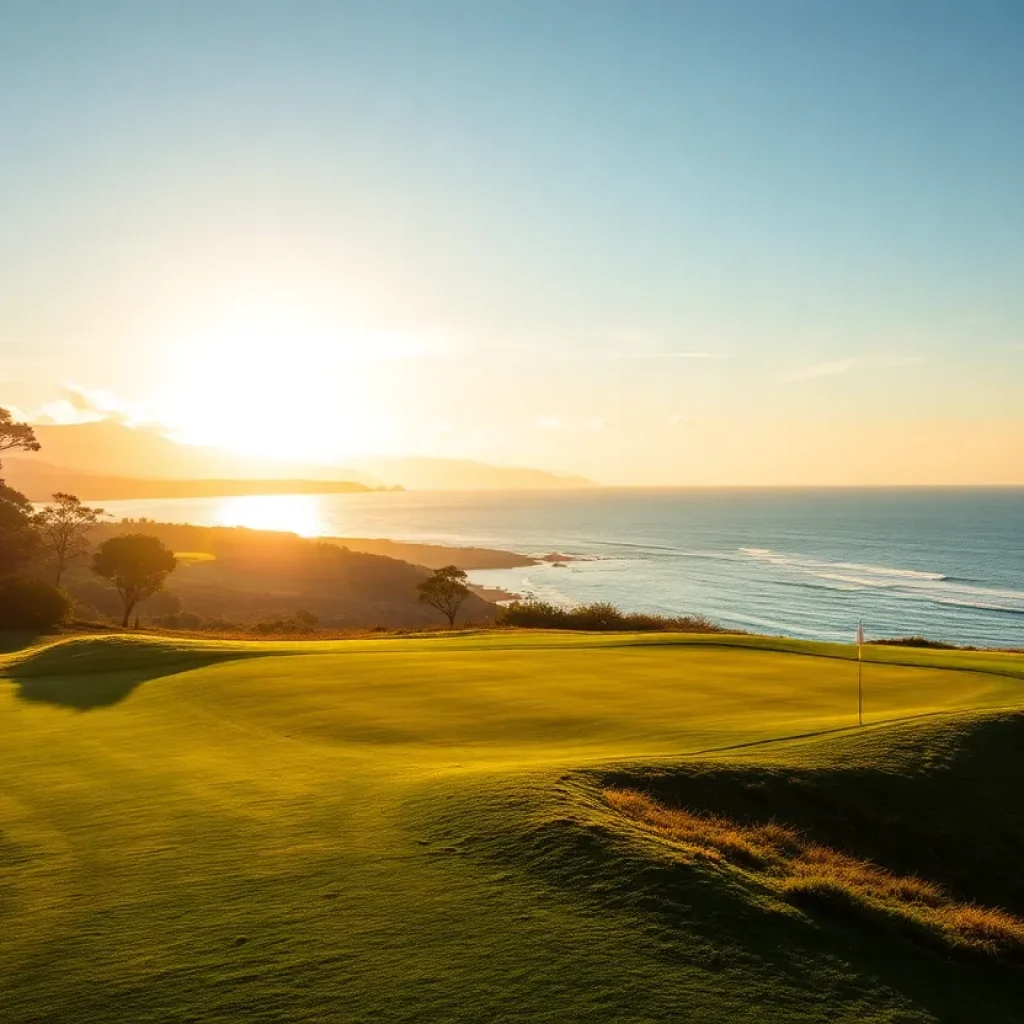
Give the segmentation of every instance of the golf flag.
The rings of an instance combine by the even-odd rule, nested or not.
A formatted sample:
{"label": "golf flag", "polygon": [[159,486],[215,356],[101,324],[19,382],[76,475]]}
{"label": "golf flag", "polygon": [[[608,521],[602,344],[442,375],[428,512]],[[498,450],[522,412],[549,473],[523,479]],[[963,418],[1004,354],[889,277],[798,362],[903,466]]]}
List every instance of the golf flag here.
{"label": "golf flag", "polygon": [[859,619],[857,630],[857,642],[858,646],[863,645],[864,643],[864,635],[862,623]]}

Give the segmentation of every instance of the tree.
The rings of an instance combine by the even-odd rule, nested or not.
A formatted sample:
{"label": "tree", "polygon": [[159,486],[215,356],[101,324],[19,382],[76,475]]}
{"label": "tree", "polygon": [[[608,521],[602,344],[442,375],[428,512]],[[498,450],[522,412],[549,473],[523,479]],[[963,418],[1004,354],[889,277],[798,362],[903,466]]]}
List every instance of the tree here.
{"label": "tree", "polygon": [[40,532],[43,544],[49,549],[56,566],[55,586],[59,586],[63,574],[69,563],[81,557],[89,548],[87,534],[105,513],[103,509],[86,507],[75,495],[59,492],[53,494],[53,502],[35,516],[35,523]]}
{"label": "tree", "polygon": [[31,504],[24,495],[0,481],[0,578],[16,572],[32,560],[38,552],[39,536],[34,526],[33,510]]}
{"label": "tree", "polygon": [[[0,479],[0,578],[13,573],[32,560],[38,550],[39,538],[34,528],[32,507],[26,496],[9,487]],[[38,451],[41,447],[36,438],[32,427],[26,423],[15,422],[10,411],[0,407],[0,452],[12,450]]]}
{"label": "tree", "polygon": [[41,580],[11,575],[0,579],[0,629],[11,629],[41,631],[53,629],[65,620],[72,602],[64,591]]}
{"label": "tree", "polygon": [[457,612],[466,599],[470,596],[471,591],[466,585],[467,573],[452,564],[436,570],[426,579],[417,585],[419,601],[436,609],[446,616],[450,627],[454,627]]}
{"label": "tree", "polygon": [[123,609],[122,628],[127,628],[133,611],[139,603],[161,590],[167,577],[176,567],[175,555],[156,537],[144,534],[128,534],[107,539],[94,553],[91,569],[98,575],[112,582],[121,598]]}
{"label": "tree", "polygon": [[0,452],[11,450],[38,451],[41,446],[35,436],[32,426],[26,423],[15,422],[11,413],[7,410],[0,407]]}

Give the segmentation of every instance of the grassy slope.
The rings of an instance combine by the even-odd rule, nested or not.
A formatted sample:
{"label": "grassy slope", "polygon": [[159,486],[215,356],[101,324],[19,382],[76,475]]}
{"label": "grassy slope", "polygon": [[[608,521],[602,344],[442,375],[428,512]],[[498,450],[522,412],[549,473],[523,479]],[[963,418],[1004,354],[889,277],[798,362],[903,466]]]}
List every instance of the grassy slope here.
{"label": "grassy slope", "polygon": [[[846,648],[750,638],[574,636],[542,633],[295,644],[86,639],[66,641],[0,657],[0,831],[0,1021],[258,1021],[811,1021],[1015,1020],[1019,969],[956,959],[855,923],[765,909],[731,877],[701,875],[666,846],[617,819],[598,794],[608,783],[639,785],[667,799],[744,818],[773,813],[896,870],[924,870],[959,893],[1024,912],[1024,895],[1007,867],[1024,849],[1024,831],[1014,789],[1024,738],[1013,716],[941,716],[885,727],[878,723],[967,709],[1020,705],[1024,657],[872,648],[865,674],[868,730],[841,733],[853,722],[856,676]],[[823,736],[708,755],[707,751],[814,733]]]}

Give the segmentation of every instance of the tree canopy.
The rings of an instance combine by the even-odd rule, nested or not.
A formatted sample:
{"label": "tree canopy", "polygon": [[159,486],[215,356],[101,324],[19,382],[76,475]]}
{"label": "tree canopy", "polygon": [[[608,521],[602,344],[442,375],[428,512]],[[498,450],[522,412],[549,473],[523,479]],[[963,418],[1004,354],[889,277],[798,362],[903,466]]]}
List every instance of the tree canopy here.
{"label": "tree canopy", "polygon": [[64,621],[70,610],[71,600],[64,591],[41,580],[14,575],[0,577],[0,629],[30,630],[36,632],[53,629]]}
{"label": "tree canopy", "polygon": [[86,506],[76,496],[61,492],[53,493],[51,503],[37,514],[34,521],[40,532],[43,544],[48,550],[56,569],[55,585],[59,585],[64,571],[71,562],[81,557],[89,549],[88,532],[105,514],[103,509]]}
{"label": "tree canopy", "polygon": [[139,603],[161,590],[167,577],[175,568],[177,563],[173,552],[156,537],[137,533],[112,537],[99,546],[93,557],[92,568],[96,574],[109,580],[117,590],[123,605],[122,627],[127,627],[132,613]]}
{"label": "tree canopy", "polygon": [[26,423],[15,421],[9,410],[0,407],[0,452],[12,450],[39,451],[41,446],[37,440],[32,426]]}
{"label": "tree canopy", "polygon": [[33,560],[39,550],[39,536],[35,530],[32,505],[23,494],[0,481],[0,577],[16,572]]}
{"label": "tree canopy", "polygon": [[420,601],[440,611],[447,619],[450,627],[454,627],[456,616],[460,607],[469,596],[471,592],[466,584],[467,574],[455,565],[449,565],[433,571],[429,577],[418,584],[417,589]]}

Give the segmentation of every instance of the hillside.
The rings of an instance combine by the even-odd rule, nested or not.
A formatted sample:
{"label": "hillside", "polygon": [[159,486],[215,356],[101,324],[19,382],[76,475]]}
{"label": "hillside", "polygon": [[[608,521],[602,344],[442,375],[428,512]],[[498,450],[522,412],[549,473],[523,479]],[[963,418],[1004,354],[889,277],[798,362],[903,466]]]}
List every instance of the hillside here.
{"label": "hillside", "polygon": [[115,500],[214,497],[267,494],[321,494],[366,492],[372,489],[365,484],[352,481],[303,479],[158,479],[139,477],[122,477],[80,472],[25,458],[10,459],[4,467],[5,482],[23,493],[32,501],[45,502],[56,492],[72,493],[85,501],[99,502]]}
{"label": "hillside", "polygon": [[569,489],[595,486],[594,482],[579,476],[554,474],[546,471],[522,467],[498,466],[465,459],[448,459],[421,457],[378,457],[365,460],[355,460],[355,465],[364,472],[382,479],[400,482],[406,488],[427,490],[464,489],[475,490],[530,489]]}
{"label": "hillside", "polygon": [[[0,1021],[387,1021],[662,1021],[896,1024],[1017,1021],[1024,984],[1022,946],[1014,937],[1024,906],[1018,867],[1024,836],[1017,786],[1024,746],[1022,657],[871,648],[865,674],[867,727],[854,729],[856,672],[849,648],[756,638],[581,636],[497,633],[378,641],[260,644],[106,638],[49,643],[0,658],[0,879],[0,961],[6,985]],[[832,869],[832,888],[814,879]]]}
{"label": "hillside", "polygon": [[[253,530],[239,527],[208,527],[149,522],[103,523],[91,530],[90,539],[95,546],[108,537],[135,531],[155,535],[181,556],[163,591],[141,605],[138,612],[145,623],[183,612],[204,620],[241,625],[307,611],[317,615],[322,626],[335,629],[437,625],[440,615],[418,601],[416,586],[427,574],[426,568],[394,557],[345,548],[336,543],[303,538],[291,533]],[[120,603],[114,588],[91,573],[87,558],[73,564],[62,584],[87,608],[117,620]],[[490,622],[496,610],[492,604],[472,595],[460,611],[460,621]]]}
{"label": "hillside", "polygon": [[151,429],[130,427],[108,420],[66,425],[38,424],[33,428],[42,447],[40,455],[9,455],[4,461],[4,468],[13,480],[16,462],[41,461],[64,470],[114,477],[174,480],[232,479],[288,479],[341,480],[377,486],[382,483],[353,469],[300,460],[242,456],[217,449],[179,443]]}
{"label": "hillside", "polygon": [[[28,462],[46,462],[51,478],[53,469],[70,472],[68,480],[86,477],[137,478],[143,481],[166,480],[189,481],[226,480],[292,480],[357,483],[372,487],[397,486],[420,489],[510,489],[591,486],[591,481],[524,468],[497,466],[466,460],[428,458],[375,458],[359,460],[354,468],[306,460],[244,456],[211,448],[179,443],[148,428],[132,428],[108,420],[66,425],[39,424],[34,429],[43,449],[40,456],[8,455],[3,466],[14,487],[19,476],[29,480]],[[74,490],[73,482],[61,483],[57,489]],[[112,493],[96,497],[114,500]],[[162,492],[145,497],[163,497]]]}

